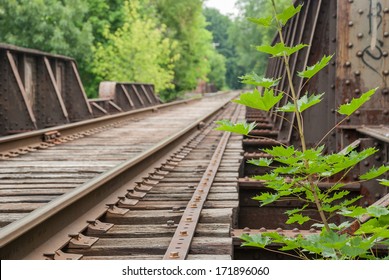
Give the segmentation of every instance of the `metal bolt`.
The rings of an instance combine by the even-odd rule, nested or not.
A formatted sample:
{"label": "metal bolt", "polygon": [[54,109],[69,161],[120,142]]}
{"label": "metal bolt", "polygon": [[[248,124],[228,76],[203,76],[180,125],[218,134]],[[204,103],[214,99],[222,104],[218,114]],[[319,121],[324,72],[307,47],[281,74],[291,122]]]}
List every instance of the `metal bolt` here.
{"label": "metal bolt", "polygon": [[384,115],[388,115],[389,114],[389,110],[384,110],[383,113]]}
{"label": "metal bolt", "polygon": [[359,116],[361,113],[358,109],[355,113],[356,116]]}
{"label": "metal bolt", "polygon": [[291,231],[294,232],[299,232],[301,231],[297,228],[295,228]]}
{"label": "metal bolt", "polygon": [[360,94],[360,89],[356,89],[354,90],[355,94],[358,94],[356,95]]}
{"label": "metal bolt", "polygon": [[354,72],[355,77],[356,76],[360,76],[361,72],[358,70]]}
{"label": "metal bolt", "polygon": [[309,230],[309,232],[314,233],[316,232],[316,229],[312,228]]}
{"label": "metal bolt", "polygon": [[333,84],[332,83],[330,87],[332,88],[330,89],[335,89],[335,85]]}
{"label": "metal bolt", "polygon": [[388,56],[388,52],[387,51],[383,51],[382,55],[385,57],[387,57]]}
{"label": "metal bolt", "polygon": [[389,8],[384,8],[384,13],[389,13]]}
{"label": "metal bolt", "polygon": [[387,88],[383,88],[382,90],[382,94],[386,95],[387,94],[389,93],[389,89]]}
{"label": "metal bolt", "polygon": [[266,228],[262,227],[258,230],[261,232],[266,232],[268,230]]}
{"label": "metal bolt", "polygon": [[350,83],[350,80],[347,79],[345,82],[346,85],[350,85],[351,81]]}
{"label": "metal bolt", "polygon": [[346,61],[344,65],[346,67],[350,67],[351,66],[351,62],[350,61]]}
{"label": "metal bolt", "polygon": [[376,155],[375,158],[376,161],[380,161],[381,160],[381,156],[380,155]]}
{"label": "metal bolt", "polygon": [[350,27],[353,26],[353,22],[351,21],[350,20],[348,24]]}
{"label": "metal bolt", "polygon": [[243,232],[249,232],[252,230],[250,228],[246,227],[243,229]]}
{"label": "metal bolt", "polygon": [[384,32],[384,37],[389,37],[389,32]]}
{"label": "metal bolt", "polygon": [[349,3],[353,3],[355,1],[351,0],[348,0]]}
{"label": "metal bolt", "polygon": [[173,220],[168,220],[167,222],[167,226],[174,226],[175,224]]}
{"label": "metal bolt", "polygon": [[178,258],[179,258],[179,252],[170,252],[169,258],[173,259]]}
{"label": "metal bolt", "polygon": [[362,57],[363,53],[362,51],[359,51],[356,53],[357,57]]}
{"label": "metal bolt", "polygon": [[358,180],[358,175],[354,174],[353,177],[354,180]]}
{"label": "metal bolt", "polygon": [[358,39],[359,38],[363,38],[364,34],[363,36],[363,32],[362,34],[361,32],[357,34]]}
{"label": "metal bolt", "polygon": [[336,37],[332,38],[331,42],[332,40],[332,42],[336,42],[336,38],[334,38]]}
{"label": "metal bolt", "polygon": [[367,201],[365,201],[364,204],[365,207],[369,206],[369,202]]}
{"label": "metal bolt", "polygon": [[283,232],[283,229],[282,228],[278,228],[277,227],[276,232]]}
{"label": "metal bolt", "polygon": [[384,70],[383,73],[385,76],[389,75],[389,70]]}
{"label": "metal bolt", "polygon": [[347,45],[348,48],[352,48],[353,47],[353,43],[349,42]]}
{"label": "metal bolt", "polygon": [[359,9],[358,12],[359,14],[363,14],[365,12],[361,9]]}
{"label": "metal bolt", "polygon": [[369,162],[368,161],[364,161],[363,165],[364,163],[364,166],[369,166]]}

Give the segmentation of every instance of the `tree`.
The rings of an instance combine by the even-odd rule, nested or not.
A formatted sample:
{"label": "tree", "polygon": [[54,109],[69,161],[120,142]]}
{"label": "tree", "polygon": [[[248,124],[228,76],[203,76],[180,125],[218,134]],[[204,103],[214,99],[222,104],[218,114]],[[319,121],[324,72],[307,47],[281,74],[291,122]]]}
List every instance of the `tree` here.
{"label": "tree", "polygon": [[[148,5],[142,5],[142,1],[136,0],[124,1],[124,8],[125,18],[122,26],[113,33],[111,33],[109,24],[106,26],[102,36],[106,39],[106,44],[98,43],[94,50],[93,72],[97,75],[98,80],[112,80],[122,82],[127,82],[132,81],[136,82],[153,83],[157,92],[162,90],[175,88],[173,82],[174,75],[173,68],[178,57],[173,52],[176,46],[176,42],[168,38],[165,38],[166,26],[157,22],[155,15],[152,16],[153,11],[149,9]],[[147,6],[147,10],[143,9]]]}
{"label": "tree", "polygon": [[[175,63],[174,71],[175,75],[174,80],[175,87],[178,92],[195,88],[199,80],[206,80],[207,75],[210,70],[209,63],[207,59],[207,54],[212,46],[212,36],[210,32],[205,29],[206,25],[205,19],[202,13],[202,0],[154,0],[160,19],[167,27],[167,34],[170,39],[178,42],[174,54],[179,56],[179,60]],[[164,93],[173,97],[177,94],[173,92],[168,92]]]}
{"label": "tree", "polygon": [[13,1],[5,0],[0,0],[0,41],[24,47],[31,48],[72,57],[77,60],[81,76],[85,75],[87,66],[91,60],[91,51],[93,38],[91,25],[86,20],[86,14],[88,10],[88,4],[82,1],[72,0],[55,1],[57,0],[17,0]]}
{"label": "tree", "polygon": [[239,72],[236,62],[237,61],[236,56],[235,46],[229,38],[229,29],[232,28],[233,22],[229,17],[221,14],[217,9],[211,8],[205,8],[204,13],[206,20],[208,24],[206,27],[213,35],[213,43],[215,47],[217,52],[225,57],[225,61],[226,75],[225,77],[228,87],[233,88],[240,88],[241,84],[239,81],[238,76],[244,75],[244,71]]}

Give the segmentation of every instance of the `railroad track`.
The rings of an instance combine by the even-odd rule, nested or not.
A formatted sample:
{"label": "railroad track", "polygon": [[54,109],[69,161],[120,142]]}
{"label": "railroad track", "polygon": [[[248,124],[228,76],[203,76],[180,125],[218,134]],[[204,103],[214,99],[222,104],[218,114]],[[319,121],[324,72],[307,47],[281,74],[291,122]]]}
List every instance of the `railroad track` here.
{"label": "railroad track", "polygon": [[[240,136],[232,136],[227,144],[225,153],[219,151],[220,169],[207,167],[210,160],[214,161],[212,153],[223,133],[213,131],[210,118],[230,117],[234,113],[236,118],[243,118],[243,110],[236,110],[234,105],[228,105],[224,113],[218,112],[235,95],[231,93],[170,106],[157,106],[137,112],[102,118],[103,127],[94,121],[83,122],[84,128],[72,125],[31,133],[24,140],[22,136],[12,136],[2,140],[1,152],[2,156],[0,188],[1,198],[0,218],[2,227],[0,233],[2,259],[23,259],[100,258],[161,258],[165,254],[171,258],[193,258],[232,258],[232,240],[229,233],[235,221],[238,195],[236,187],[241,150]],[[198,211],[199,225],[190,230],[182,229],[176,234],[190,237],[185,253],[174,250],[167,252],[168,246],[182,215],[186,215],[185,207],[190,202],[204,205],[206,209]],[[212,182],[211,177],[215,177],[208,199],[199,198],[199,194],[193,195],[199,183]],[[201,179],[205,169],[208,175]],[[193,215],[193,225],[198,223]],[[224,142],[230,136],[223,136]],[[197,131],[200,126],[204,126],[201,131]],[[181,236],[175,240],[180,243]],[[204,248],[211,249],[203,253]]]}

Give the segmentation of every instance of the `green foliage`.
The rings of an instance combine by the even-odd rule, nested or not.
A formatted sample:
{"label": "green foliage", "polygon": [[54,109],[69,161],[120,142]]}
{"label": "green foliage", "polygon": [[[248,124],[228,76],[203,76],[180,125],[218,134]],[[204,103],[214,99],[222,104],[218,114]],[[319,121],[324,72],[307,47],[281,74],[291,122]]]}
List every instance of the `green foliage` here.
{"label": "green foliage", "polygon": [[306,78],[310,79],[311,78],[325,67],[326,67],[331,59],[332,59],[333,55],[329,55],[331,56],[323,56],[323,58],[313,66],[308,66],[306,70],[301,72],[298,72],[298,76],[303,77],[301,78]]}
{"label": "green foliage", "polygon": [[174,74],[173,70],[175,63],[178,58],[173,53],[176,43],[164,37],[166,26],[162,25],[158,25],[157,21],[151,17],[146,16],[139,1],[124,1],[124,8],[126,16],[122,27],[111,34],[107,26],[104,35],[107,41],[106,45],[98,44],[94,52],[94,65],[93,72],[102,80],[110,80],[122,82],[135,81],[133,82],[153,83],[157,92],[166,89],[174,88],[173,82]]}
{"label": "green foliage", "polygon": [[271,55],[274,57],[289,56],[305,47],[309,46],[305,44],[299,44],[295,46],[291,47],[289,47],[282,43],[277,43],[277,44],[273,46],[269,45],[264,45],[256,47],[258,51],[266,53]]}
{"label": "green foliage", "polygon": [[372,89],[367,92],[362,94],[361,97],[357,98],[353,98],[350,103],[344,104],[339,107],[338,112],[338,113],[349,116],[352,114],[365,103],[369,100],[370,100],[370,97],[375,93],[378,88],[374,88],[376,89]]}
{"label": "green foliage", "polygon": [[[368,148],[364,150],[359,150],[351,146],[338,153],[326,154],[324,145],[314,148],[307,148],[305,143],[302,113],[320,102],[324,94],[311,94],[307,92],[303,95],[296,91],[293,82],[294,78],[290,72],[289,63],[290,56],[307,46],[305,45],[287,46],[282,43],[272,45],[264,44],[256,49],[284,61],[287,71],[290,92],[286,93],[278,89],[276,95],[273,88],[278,82],[280,78],[263,78],[254,73],[240,77],[244,83],[263,88],[263,95],[256,88],[251,92],[243,93],[234,102],[253,108],[273,113],[280,111],[295,114],[297,124],[292,123],[294,128],[300,136],[301,150],[292,146],[279,145],[264,150],[270,157],[248,160],[248,163],[261,167],[265,167],[269,170],[266,174],[253,176],[252,179],[259,180],[268,188],[269,192],[262,192],[251,199],[258,201],[262,207],[277,201],[299,200],[303,202],[303,206],[285,212],[288,217],[286,224],[301,224],[311,223],[320,215],[320,222],[312,225],[312,227],[321,228],[321,232],[305,236],[299,235],[292,237],[288,237],[276,232],[268,232],[258,235],[242,235],[243,246],[252,246],[266,249],[271,242],[281,245],[280,251],[292,251],[297,252],[297,257],[304,259],[314,258],[333,259],[372,259],[376,258],[373,248],[379,244],[389,246],[389,211],[387,207],[373,205],[366,208],[356,205],[363,196],[356,196],[346,189],[346,184],[342,182],[346,175],[368,157],[377,152],[376,148]],[[300,11],[301,7],[288,6],[282,13],[275,13],[272,18],[265,14],[262,18],[250,18],[249,20],[258,26],[271,28],[275,26],[283,43],[282,27],[295,15]],[[349,116],[369,100],[377,89],[372,89],[365,93],[359,98],[354,98],[350,103],[339,106],[338,113]],[[326,66],[333,56],[325,56],[312,66],[307,67],[304,71],[297,73],[300,78],[309,80]],[[370,180],[382,176],[388,171],[389,167],[384,165],[377,168],[373,167],[367,172],[358,177],[362,180]],[[341,232],[350,226],[353,219],[361,218],[368,219],[353,235]],[[275,108],[283,96],[288,96],[290,101],[280,108]],[[334,218],[340,216],[340,220],[347,220],[338,224],[329,221]],[[378,179],[382,185],[389,186],[389,179]],[[319,185],[330,182],[333,184],[325,189]],[[335,174],[338,181],[333,180]],[[316,211],[312,213],[313,206]]]}
{"label": "green foliage", "polygon": [[247,135],[251,132],[250,131],[254,129],[256,125],[254,122],[249,124],[244,122],[242,122],[234,124],[231,121],[227,120],[222,120],[214,122],[219,125],[215,130],[219,130],[224,131],[233,132],[238,134]]}
{"label": "green foliage", "polygon": [[281,78],[276,79],[260,77],[255,73],[250,73],[252,74],[248,74],[241,77],[240,78],[242,81],[242,83],[252,85],[259,87],[269,88],[272,87],[277,86]]}
{"label": "green foliage", "polygon": [[254,89],[253,92],[242,93],[239,97],[239,99],[237,99],[233,100],[233,102],[247,106],[253,108],[261,110],[268,111],[276,104],[280,101],[283,95],[281,94],[276,95],[272,89],[265,89],[263,94],[262,94],[256,89]]}
{"label": "green foliage", "polygon": [[312,94],[311,96],[308,96],[308,94],[304,95],[297,101],[296,105],[294,103],[288,102],[289,103],[280,108],[278,108],[279,111],[288,112],[295,112],[296,110],[296,106],[297,104],[297,111],[300,112],[300,113],[304,111],[314,105],[318,103],[322,100],[321,98],[324,94],[323,92],[322,94],[316,95]]}

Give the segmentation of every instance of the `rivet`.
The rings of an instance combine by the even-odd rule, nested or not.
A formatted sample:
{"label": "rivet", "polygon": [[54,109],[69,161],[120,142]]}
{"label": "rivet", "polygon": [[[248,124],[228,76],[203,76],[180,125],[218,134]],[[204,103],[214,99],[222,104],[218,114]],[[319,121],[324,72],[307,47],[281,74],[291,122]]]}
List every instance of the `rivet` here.
{"label": "rivet", "polygon": [[383,88],[382,90],[382,94],[386,95],[387,94],[389,93],[389,89],[387,88]]}
{"label": "rivet", "polygon": [[338,15],[334,14],[331,16],[335,19],[338,17],[336,16]]}
{"label": "rivet", "polygon": [[169,258],[173,259],[178,258],[179,258],[179,252],[170,252]]}
{"label": "rivet", "polygon": [[312,228],[309,230],[309,232],[314,233],[316,232],[316,229]]}
{"label": "rivet", "polygon": [[387,57],[388,56],[388,52],[387,51],[383,51],[382,55],[385,57]]}
{"label": "rivet", "polygon": [[359,38],[363,38],[363,33],[358,33],[357,36]]}
{"label": "rivet", "polygon": [[356,53],[357,57],[362,57],[363,53],[362,51],[359,51]]}
{"label": "rivet", "polygon": [[389,8],[384,8],[384,13],[389,13]]}
{"label": "rivet", "polygon": [[351,66],[351,62],[350,61],[346,61],[344,65],[346,67],[350,67]]}
{"label": "rivet", "polygon": [[336,42],[336,38],[332,38],[331,42],[332,40],[332,42]]}
{"label": "rivet", "polygon": [[354,72],[355,77],[356,76],[360,76],[361,72],[358,70]]}
{"label": "rivet", "polygon": [[375,193],[375,198],[378,199],[382,196],[378,193]]}
{"label": "rivet", "polygon": [[388,70],[384,70],[383,73],[385,76],[389,75],[389,71]]}
{"label": "rivet", "polygon": [[258,230],[261,232],[266,232],[268,230],[266,228],[262,227]]}
{"label": "rivet", "polygon": [[381,156],[377,155],[376,154],[375,159],[376,161],[380,161],[381,160]]}
{"label": "rivet", "polygon": [[349,42],[347,45],[348,48],[352,48],[353,47],[353,43]]}
{"label": "rivet", "polygon": [[363,14],[365,12],[361,9],[359,9],[358,12],[359,14]]}
{"label": "rivet", "polygon": [[335,85],[333,84],[332,83],[330,87],[332,88],[330,89],[335,89]]}
{"label": "rivet", "polygon": [[349,3],[353,3],[355,1],[351,0],[348,0]]}
{"label": "rivet", "polygon": [[351,81],[350,83],[350,80],[346,79],[348,80],[345,80],[345,84],[348,85],[350,85]]}
{"label": "rivet", "polygon": [[351,21],[350,20],[348,24],[350,27],[353,26],[353,22]]}
{"label": "rivet", "polygon": [[389,32],[384,32],[384,37],[389,37]]}
{"label": "rivet", "polygon": [[358,116],[362,113],[358,110],[356,112],[355,110],[355,115]]}
{"label": "rivet", "polygon": [[384,110],[383,113],[384,115],[388,115],[389,114],[389,110]]}
{"label": "rivet", "polygon": [[277,227],[276,232],[283,232],[283,229],[282,228],[278,228]]}
{"label": "rivet", "polygon": [[295,228],[291,231],[294,232],[299,232],[301,231],[297,228]]}
{"label": "rivet", "polygon": [[172,220],[168,220],[167,222],[167,226],[174,226],[175,222]]}
{"label": "rivet", "polygon": [[335,65],[337,63],[335,61],[331,61],[331,65]]}
{"label": "rivet", "polygon": [[354,174],[353,177],[354,180],[358,180],[358,175]]}
{"label": "rivet", "polygon": [[243,229],[243,232],[249,232],[252,230],[250,228],[246,227]]}
{"label": "rivet", "polygon": [[366,166],[369,166],[369,162],[368,161],[364,161],[364,163],[362,163]]}
{"label": "rivet", "polygon": [[360,89],[356,89],[355,88],[354,93],[358,95],[359,93],[360,95]]}
{"label": "rivet", "polygon": [[365,201],[364,204],[365,207],[369,206],[369,202],[367,201]]}

